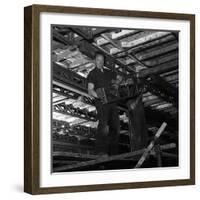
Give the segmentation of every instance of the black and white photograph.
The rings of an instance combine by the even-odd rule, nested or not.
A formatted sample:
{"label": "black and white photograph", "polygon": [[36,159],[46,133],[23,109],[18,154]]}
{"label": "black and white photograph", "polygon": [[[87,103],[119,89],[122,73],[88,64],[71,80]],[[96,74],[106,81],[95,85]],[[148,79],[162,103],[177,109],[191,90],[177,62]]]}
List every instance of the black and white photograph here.
{"label": "black and white photograph", "polygon": [[173,31],[116,27],[99,27],[52,24],[51,29],[51,167],[52,173],[83,171],[118,170],[145,168],[179,167],[179,138],[178,121],[179,107],[178,103],[179,85],[179,31]]}

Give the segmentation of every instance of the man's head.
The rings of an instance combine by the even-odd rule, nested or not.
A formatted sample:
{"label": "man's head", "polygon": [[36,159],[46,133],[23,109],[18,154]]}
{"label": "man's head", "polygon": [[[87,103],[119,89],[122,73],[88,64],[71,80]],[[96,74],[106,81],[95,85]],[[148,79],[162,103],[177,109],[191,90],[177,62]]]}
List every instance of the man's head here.
{"label": "man's head", "polygon": [[102,69],[104,65],[104,55],[100,53],[97,53],[95,56],[95,62],[96,66],[98,69]]}

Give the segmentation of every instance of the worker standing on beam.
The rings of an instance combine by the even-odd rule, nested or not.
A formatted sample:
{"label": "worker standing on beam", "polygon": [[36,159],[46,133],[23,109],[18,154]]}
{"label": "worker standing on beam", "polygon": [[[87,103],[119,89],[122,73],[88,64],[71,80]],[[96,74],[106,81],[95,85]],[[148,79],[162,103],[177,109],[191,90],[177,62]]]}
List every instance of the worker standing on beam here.
{"label": "worker standing on beam", "polygon": [[[104,63],[105,59],[103,54],[99,53],[98,52],[95,56],[95,63],[96,67],[92,70],[88,76],[88,91],[89,95],[93,97],[95,100],[95,104],[97,111],[97,117],[99,121],[98,126],[96,137],[96,153],[100,155],[105,154],[112,155],[116,155],[118,152],[119,124],[120,124],[119,119],[118,109],[116,103],[103,104],[102,101],[105,102],[109,99],[108,93],[107,95],[105,91],[111,84],[116,83],[117,78],[119,78],[116,73],[104,67]],[[101,99],[101,102],[100,100],[96,99]]]}

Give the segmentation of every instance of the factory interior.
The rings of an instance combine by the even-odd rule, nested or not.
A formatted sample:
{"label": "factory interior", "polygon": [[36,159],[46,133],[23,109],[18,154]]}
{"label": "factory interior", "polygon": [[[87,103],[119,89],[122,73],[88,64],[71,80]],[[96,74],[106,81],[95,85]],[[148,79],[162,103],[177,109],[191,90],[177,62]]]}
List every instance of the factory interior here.
{"label": "factory interior", "polygon": [[[179,166],[178,150],[179,146],[178,142],[179,138],[178,123],[178,101],[179,75],[178,64],[178,46],[179,34],[175,31],[149,30],[143,30],[135,28],[128,29],[124,28],[57,25],[51,25],[51,38],[52,88],[51,92],[52,102],[52,121],[51,125],[52,151],[52,157],[51,161],[53,173],[79,171],[118,170],[141,168],[172,167]],[[118,108],[119,126],[118,154],[114,155],[97,155],[95,151],[95,146],[96,134],[98,126],[97,111],[93,100],[88,93],[88,82],[87,78],[90,73],[95,67],[94,57],[96,52],[103,54],[105,58],[105,62],[104,66],[108,69],[118,74],[127,80],[132,80],[128,85],[128,81],[121,88],[121,93],[110,103],[116,103]],[[146,143],[140,143],[144,128],[146,131]],[[137,102],[141,100],[141,104]]]}

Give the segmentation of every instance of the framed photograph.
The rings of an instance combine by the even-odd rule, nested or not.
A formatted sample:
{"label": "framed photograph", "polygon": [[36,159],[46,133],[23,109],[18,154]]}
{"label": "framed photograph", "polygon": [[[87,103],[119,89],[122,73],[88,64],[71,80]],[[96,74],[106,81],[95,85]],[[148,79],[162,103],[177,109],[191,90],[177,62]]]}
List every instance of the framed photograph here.
{"label": "framed photograph", "polygon": [[191,14],[185,14],[138,11],[39,5],[33,5],[24,8],[24,191],[31,194],[74,192],[151,187],[186,185],[195,184],[195,16]]}

